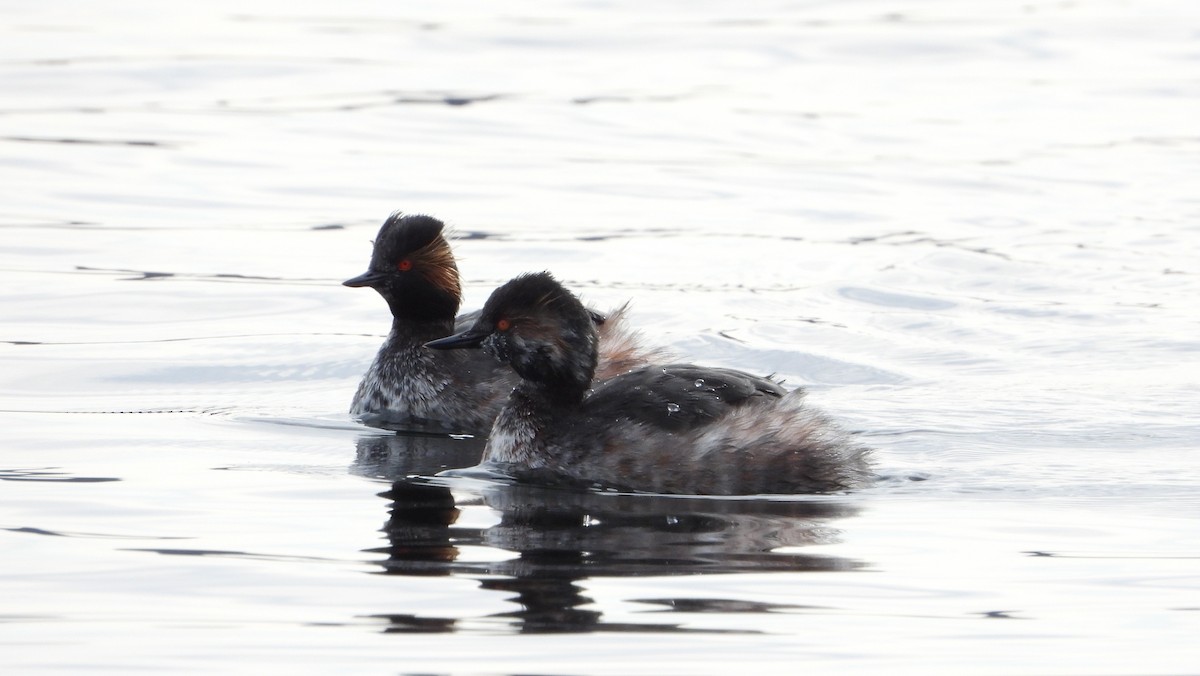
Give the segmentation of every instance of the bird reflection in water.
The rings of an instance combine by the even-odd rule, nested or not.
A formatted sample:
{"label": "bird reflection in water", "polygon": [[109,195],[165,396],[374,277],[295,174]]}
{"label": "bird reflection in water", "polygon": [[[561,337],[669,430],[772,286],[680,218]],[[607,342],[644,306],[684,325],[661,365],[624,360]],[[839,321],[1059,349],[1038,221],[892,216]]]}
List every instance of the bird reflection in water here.
{"label": "bird reflection in water", "polygon": [[373,478],[396,480],[412,475],[430,476],[444,470],[469,467],[477,464],[481,459],[486,438],[480,437],[404,432],[387,433],[382,431],[378,434],[363,436],[356,440],[356,459],[351,469],[352,473]]}
{"label": "bird reflection in water", "polygon": [[[366,436],[377,449],[366,454],[360,440],[356,472],[379,477],[386,466],[396,470],[390,490],[379,495],[389,501],[385,546],[365,550],[386,557],[376,562],[381,574],[412,576],[461,576],[478,578],[481,589],[512,593],[519,610],[470,619],[408,614],[375,615],[370,618],[386,622],[385,632],[466,632],[479,623],[492,631],[500,621],[520,633],[581,632],[712,632],[720,630],[687,628],[679,624],[606,622],[580,584],[586,578],[852,570],[864,565],[850,559],[777,550],[836,541],[837,530],[830,524],[857,511],[853,506],[824,497],[792,500],[731,499],[607,493],[491,483],[480,489],[449,487],[408,475],[437,473],[440,467],[460,461],[462,447],[428,438]],[[716,613],[766,612],[791,607],[753,601],[703,598],[628,599],[665,610]],[[499,514],[499,523],[477,529],[456,524],[462,508],[485,505]],[[482,547],[517,554],[506,560],[469,561],[463,547]],[[448,455],[439,458],[430,449],[440,444]],[[418,445],[417,453],[405,455],[401,446]]]}

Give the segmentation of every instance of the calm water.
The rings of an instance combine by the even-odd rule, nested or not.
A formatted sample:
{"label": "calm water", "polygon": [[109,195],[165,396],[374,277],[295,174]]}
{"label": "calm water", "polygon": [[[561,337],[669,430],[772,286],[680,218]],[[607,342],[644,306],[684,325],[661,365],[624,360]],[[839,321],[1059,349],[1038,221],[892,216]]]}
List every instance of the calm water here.
{"label": "calm water", "polygon": [[[4,2],[0,39],[0,420],[0,671],[22,673],[231,671],[586,674],[755,672],[1194,673],[1200,670],[1200,314],[1200,198],[1200,10],[1182,2],[766,2],[740,9],[726,3],[439,3],[437,8],[357,1],[322,7],[250,0],[164,8],[152,2]],[[515,273],[548,267],[600,307],[632,300],[645,336],[697,361],[781,374],[878,449],[880,485],[849,496],[734,500],[577,493],[454,481],[404,481],[404,477],[472,463],[479,441],[390,435],[355,424],[343,412],[389,321],[377,295],[337,284],[363,270],[377,226],[392,209],[435,214],[455,225],[469,308]]]}

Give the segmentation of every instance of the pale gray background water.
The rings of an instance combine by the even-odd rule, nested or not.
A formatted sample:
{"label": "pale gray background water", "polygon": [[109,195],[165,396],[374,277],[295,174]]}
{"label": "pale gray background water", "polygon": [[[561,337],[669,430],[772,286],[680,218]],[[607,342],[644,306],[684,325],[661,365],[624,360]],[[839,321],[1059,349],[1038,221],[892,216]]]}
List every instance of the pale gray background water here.
{"label": "pale gray background water", "polygon": [[[217,2],[182,4],[0,2],[0,420],[0,668],[17,673],[212,671],[521,673],[880,672],[1194,673],[1200,669],[1200,449],[1197,304],[1200,251],[1200,8],[1188,2],[976,2],[550,3]],[[389,493],[394,478],[473,452],[470,443],[390,438],[350,422],[342,411],[389,323],[382,300],[337,282],[363,271],[374,231],[392,209],[435,214],[457,227],[469,308],[518,271],[549,268],[601,307],[631,300],[646,337],[701,362],[782,374],[878,448],[882,485],[845,498],[779,503],[543,493],[467,483]]]}

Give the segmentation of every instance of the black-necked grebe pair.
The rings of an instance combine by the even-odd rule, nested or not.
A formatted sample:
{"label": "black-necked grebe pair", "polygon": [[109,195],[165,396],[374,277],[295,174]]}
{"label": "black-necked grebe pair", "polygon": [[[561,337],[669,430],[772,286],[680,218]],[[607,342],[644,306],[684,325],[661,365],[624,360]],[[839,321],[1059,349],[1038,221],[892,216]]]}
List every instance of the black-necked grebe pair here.
{"label": "black-necked grebe pair", "polygon": [[[455,316],[461,304],[461,285],[455,258],[443,233],[444,223],[428,216],[395,214],[386,220],[375,240],[368,271],[342,283],[352,287],[372,287],[385,299],[393,316],[391,329],[355,393],[349,413],[372,425],[441,432],[487,433],[518,379],[511,368],[480,352],[437,352],[424,348],[426,343],[469,327],[479,312]],[[650,362],[663,360],[665,352],[641,347],[625,319],[625,306],[605,315],[591,312],[600,334],[600,365],[595,376],[602,381]]]}
{"label": "black-necked grebe pair", "polygon": [[787,391],[773,380],[729,369],[661,363],[661,352],[639,347],[619,311],[603,320],[547,273],[523,274],[495,290],[481,311],[454,319],[461,299],[457,268],[439,221],[430,217],[392,215],[379,231],[368,273],[344,282],[350,286],[373,286],[386,299],[393,314],[392,330],[356,392],[351,412],[369,422],[374,418],[400,424],[491,429],[482,463],[516,476],[553,476],[607,487],[660,493],[730,495],[830,492],[861,486],[870,479],[868,451],[804,401],[804,390]]}

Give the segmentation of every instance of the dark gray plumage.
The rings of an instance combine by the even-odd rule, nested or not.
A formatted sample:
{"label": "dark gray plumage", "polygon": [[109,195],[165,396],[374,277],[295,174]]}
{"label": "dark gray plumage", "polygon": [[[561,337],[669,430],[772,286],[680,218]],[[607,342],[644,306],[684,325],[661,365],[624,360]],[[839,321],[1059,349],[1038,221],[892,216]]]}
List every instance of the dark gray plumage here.
{"label": "dark gray plumage", "polygon": [[[385,299],[392,314],[392,328],[355,392],[349,413],[371,426],[460,433],[483,433],[489,430],[505,399],[518,380],[512,370],[484,354],[469,351],[441,352],[426,349],[423,344],[467,328],[474,322],[478,312],[456,317],[461,301],[461,285],[455,258],[438,219],[422,215],[403,215],[397,211],[384,222],[375,241],[368,271],[343,283],[350,287],[372,287]],[[625,322],[625,307],[603,316],[593,313],[593,323],[600,323],[602,365],[596,376],[602,379],[638,367],[660,353],[643,348]]]}
{"label": "dark gray plumage", "polygon": [[824,414],[805,404],[803,390],[787,392],[775,381],[737,371],[686,364],[646,366],[594,385],[597,333],[581,303],[546,272],[519,276],[494,291],[471,328],[428,345],[437,348],[479,347],[512,367],[521,379],[495,421],[484,454],[482,466],[499,468],[520,478],[560,477],[573,482],[653,492],[685,494],[743,494],[832,492],[860,486],[869,481],[868,450],[836,427]]}

